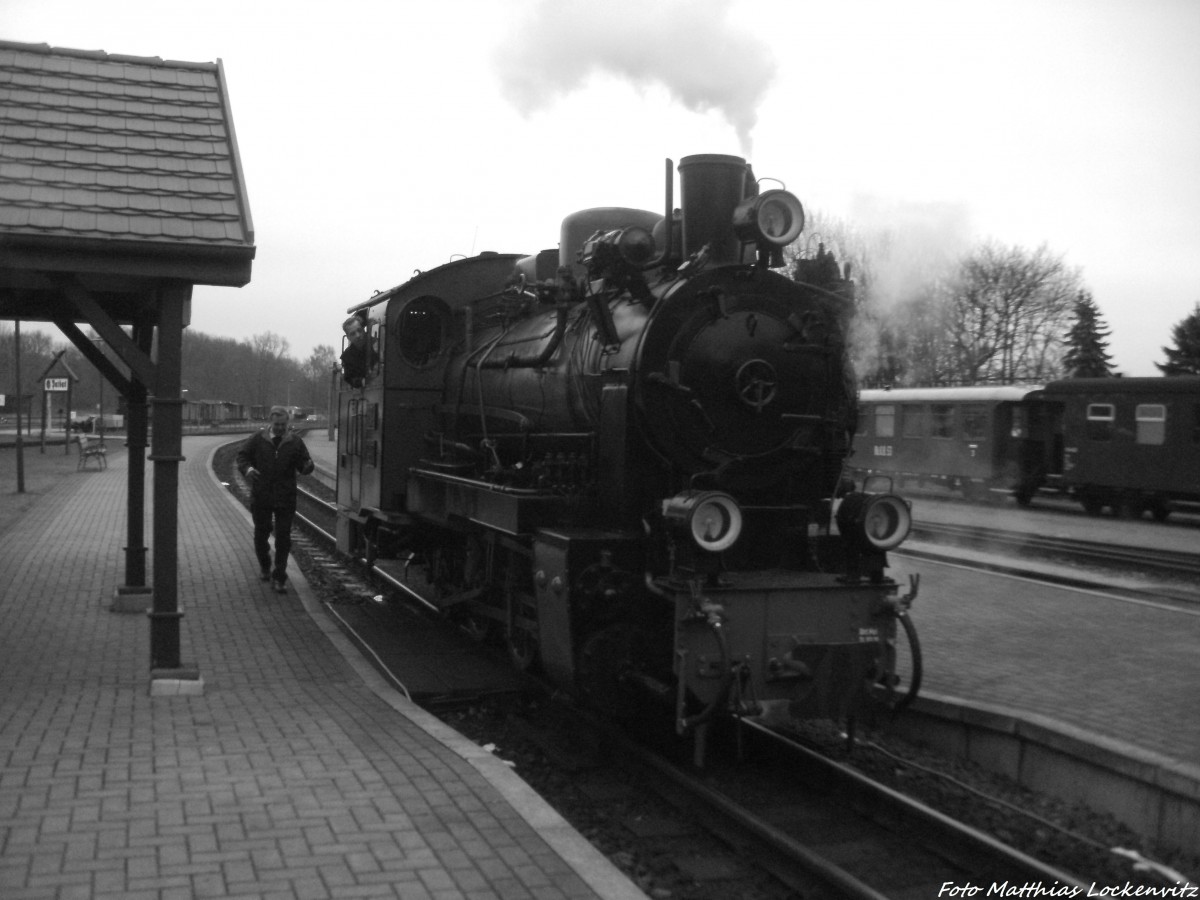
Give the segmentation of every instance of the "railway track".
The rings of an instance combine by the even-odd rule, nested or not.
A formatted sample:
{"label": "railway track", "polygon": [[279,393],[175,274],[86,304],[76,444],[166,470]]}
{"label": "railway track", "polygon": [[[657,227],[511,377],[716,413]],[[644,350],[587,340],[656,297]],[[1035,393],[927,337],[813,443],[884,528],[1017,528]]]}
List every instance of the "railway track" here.
{"label": "railway track", "polygon": [[[753,722],[744,723],[756,746],[747,756],[757,761],[753,775],[744,761],[698,775],[629,742],[604,754],[618,771],[601,777],[602,782],[626,776],[630,759],[652,774],[643,782],[717,838],[722,848],[697,850],[694,835],[668,851],[681,872],[696,868],[698,855],[709,861],[702,865],[719,886],[722,868],[736,879],[745,879],[747,866],[755,866],[755,878],[768,877],[785,888],[782,894],[754,892],[753,897],[766,896],[849,897],[935,896],[944,885],[1043,883],[1047,888],[1075,886],[1080,880],[1055,864],[1043,863],[956,819],[910,799],[819,752],[799,748]],[[301,513],[314,556],[331,556],[336,508],[329,500],[330,487],[311,483],[300,493]],[[349,589],[359,599],[388,588],[386,574],[380,581],[359,583]],[[370,636],[357,635],[366,655],[374,654]],[[637,845],[644,848],[652,838],[641,835]],[[716,893],[725,895],[738,888],[728,885]],[[355,566],[351,575],[341,577],[362,578]],[[685,892],[675,896],[704,896]]]}
{"label": "railway track", "polygon": [[[680,871],[714,881],[744,877],[747,865],[755,865],[786,889],[811,897],[841,897],[871,900],[900,896],[935,895],[944,884],[1021,884],[1039,880],[1048,886],[1081,884],[1075,876],[1033,858],[988,835],[924,805],[763,726],[748,721],[744,726],[755,745],[746,756],[755,762],[719,765],[701,774],[673,763],[674,751],[665,756],[624,736],[617,729],[584,716],[585,727],[600,731],[596,740],[619,771],[599,779],[629,778],[628,767],[634,763],[646,773],[639,783],[654,790],[677,814],[679,820],[668,824],[663,814],[639,817],[642,826],[630,826],[637,837],[651,842],[666,835],[674,840],[667,852]],[[696,851],[695,822],[721,846]],[[333,514],[330,504],[308,493],[305,502],[322,515]],[[372,572],[384,587],[392,581],[378,568]],[[574,757],[562,764],[569,770],[580,765]],[[534,738],[543,745],[555,742],[541,734]],[[532,734],[544,730],[543,725],[526,726]],[[567,728],[578,734],[578,721]]]}
{"label": "railway track", "polygon": [[1160,549],[1079,540],[1070,538],[1021,533],[986,527],[916,522],[912,534],[939,542],[968,546],[1021,556],[1034,555],[1116,567],[1133,568],[1153,574],[1174,575],[1194,578],[1200,575],[1200,555]]}
{"label": "railway track", "polygon": [[[762,725],[749,721],[743,724],[755,746],[745,760],[722,769],[719,764],[701,774],[671,762],[676,753],[665,755],[625,737],[616,729],[585,716],[586,727],[603,731],[596,739],[622,771],[603,778],[628,778],[628,767],[634,763],[649,774],[642,781],[683,817],[682,823],[664,827],[662,814],[640,819],[654,823],[643,832],[633,831],[645,841],[656,840],[661,832],[676,838],[668,852],[681,872],[707,872],[704,878],[740,877],[751,863],[786,889],[810,896],[881,898],[928,892],[933,897],[944,884],[1014,884],[1040,881],[1047,885],[1076,886],[1078,878],[1037,860],[972,827],[909,798],[816,751],[808,749]],[[337,508],[313,492],[302,489],[303,518],[316,540],[332,544],[331,524]],[[699,864],[694,835],[696,821],[719,842],[720,849],[706,849]],[[397,588],[410,600],[410,592],[377,567],[371,574],[380,589]],[[576,759],[563,764],[569,769],[579,766]],[[578,733],[577,722],[567,729]]]}
{"label": "railway track", "polygon": [[[1200,604],[1200,555],[1166,549],[1090,541],[971,525],[918,522],[913,527],[913,541],[923,540],[952,552],[957,549],[986,553],[986,558],[961,558],[962,565],[1018,574],[1048,583],[1103,589],[1115,595],[1145,599],[1164,599],[1189,605]],[[896,551],[910,556],[937,558],[939,553],[910,544]],[[1038,563],[1056,564],[1056,568],[1039,567]],[[1137,584],[1126,583],[1131,576]]]}
{"label": "railway track", "polygon": [[1084,886],[1077,876],[1034,858],[990,836],[883,785],[855,769],[803,745],[762,724],[746,720],[739,744],[746,754],[730,754],[704,773],[678,766],[634,741],[617,739],[616,753],[651,772],[655,789],[683,809],[690,810],[744,858],[754,859],[794,890],[806,896],[831,896],[873,900],[889,897],[939,896],[945,885],[1020,885],[1038,881],[1047,888]]}

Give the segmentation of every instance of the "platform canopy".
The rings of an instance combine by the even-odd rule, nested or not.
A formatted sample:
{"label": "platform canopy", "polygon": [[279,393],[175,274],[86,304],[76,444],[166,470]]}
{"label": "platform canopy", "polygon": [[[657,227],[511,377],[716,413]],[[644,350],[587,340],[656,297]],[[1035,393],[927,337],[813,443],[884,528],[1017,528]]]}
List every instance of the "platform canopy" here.
{"label": "platform canopy", "polygon": [[[181,335],[189,320],[192,288],[197,284],[241,287],[249,282],[256,248],[221,62],[191,63],[0,41],[0,319],[52,322],[127,400],[129,464],[125,591],[144,592],[143,459],[147,436],[147,399],[153,419],[154,525],[151,654],[152,683],[203,683],[180,659],[178,584],[178,466],[181,459]],[[115,365],[78,326],[88,323],[125,366]]]}
{"label": "platform canopy", "polygon": [[241,286],[250,281],[254,237],[222,64],[182,62],[0,41],[0,319],[51,321],[91,319],[76,303],[83,291],[115,321],[127,325],[155,312],[155,292],[163,283]]}

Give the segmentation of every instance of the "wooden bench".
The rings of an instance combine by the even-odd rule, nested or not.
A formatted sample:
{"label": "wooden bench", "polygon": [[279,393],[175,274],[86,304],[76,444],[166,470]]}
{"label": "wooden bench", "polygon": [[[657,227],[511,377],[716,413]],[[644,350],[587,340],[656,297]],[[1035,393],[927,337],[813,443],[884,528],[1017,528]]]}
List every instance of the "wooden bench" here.
{"label": "wooden bench", "polygon": [[77,466],[77,470],[85,469],[89,460],[95,460],[98,468],[107,469],[106,457],[107,449],[101,441],[81,432],[77,438],[79,445],[79,458]]}

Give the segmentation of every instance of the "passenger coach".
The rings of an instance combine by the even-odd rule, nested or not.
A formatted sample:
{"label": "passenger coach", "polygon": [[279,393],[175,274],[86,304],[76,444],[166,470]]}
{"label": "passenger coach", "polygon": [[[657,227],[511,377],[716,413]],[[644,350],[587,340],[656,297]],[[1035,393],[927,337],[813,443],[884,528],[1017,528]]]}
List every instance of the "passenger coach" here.
{"label": "passenger coach", "polygon": [[963,387],[875,389],[861,391],[854,453],[850,460],[851,472],[860,478],[883,473],[896,479],[915,478],[924,483],[942,484],[972,498],[982,498],[995,489],[1010,492],[1025,506],[1050,472],[1054,455],[1046,405],[1037,402],[1038,386],[973,386]]}
{"label": "passenger coach", "polygon": [[1160,522],[1168,516],[1174,503],[1200,503],[1200,376],[1066,379],[1048,384],[1043,393],[1045,404],[1061,416],[1062,468],[1060,483],[1091,514],[1100,514],[1107,506],[1114,514],[1140,516],[1148,511]]}

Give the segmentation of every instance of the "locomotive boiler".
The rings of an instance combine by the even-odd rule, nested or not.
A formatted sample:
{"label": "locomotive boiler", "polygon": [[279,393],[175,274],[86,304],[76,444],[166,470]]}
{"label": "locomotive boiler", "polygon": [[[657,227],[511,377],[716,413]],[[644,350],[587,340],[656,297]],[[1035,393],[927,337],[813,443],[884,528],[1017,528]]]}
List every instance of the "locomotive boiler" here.
{"label": "locomotive boiler", "polygon": [[339,406],[338,547],[357,556],[401,558],[406,586],[479,637],[502,639],[517,666],[538,666],[557,684],[602,710],[619,714],[656,697],[670,704],[679,731],[702,734],[714,717],[753,715],[771,701],[802,717],[852,718],[874,698],[911,700],[920,672],[898,685],[897,631],[916,642],[907,611],[917,587],[904,596],[887,571],[887,553],[905,539],[911,522],[908,504],[893,493],[857,490],[843,475],[856,421],[856,387],[844,343],[854,306],[854,283],[824,249],[796,263],[794,280],[779,273],[783,248],[801,236],[805,215],[797,198],[782,188],[763,191],[741,157],[699,154],[680,161],[678,209],[668,160],[664,210],[588,208],[563,219],[558,249],[529,255],[485,253],[427,270],[349,310]]}

